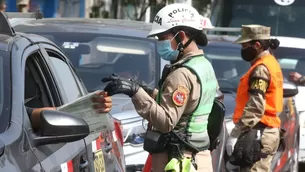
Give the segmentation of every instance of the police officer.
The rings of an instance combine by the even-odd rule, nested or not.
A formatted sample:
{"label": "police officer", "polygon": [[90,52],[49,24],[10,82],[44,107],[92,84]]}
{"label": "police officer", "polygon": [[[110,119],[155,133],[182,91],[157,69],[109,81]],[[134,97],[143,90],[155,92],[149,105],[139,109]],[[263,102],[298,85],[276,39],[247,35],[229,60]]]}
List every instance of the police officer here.
{"label": "police officer", "polygon": [[0,12],[5,12],[7,7],[6,4],[5,0],[0,0]]}
{"label": "police officer", "polygon": [[[241,171],[262,172],[270,171],[271,162],[278,148],[280,140],[280,129],[281,121],[277,114],[277,113],[282,111],[283,103],[283,75],[279,64],[273,55],[270,55],[269,48],[276,49],[279,45],[279,41],[276,39],[270,39],[270,27],[266,27],[261,25],[243,25],[241,37],[237,40],[235,42],[242,45],[241,54],[243,59],[251,64],[251,66],[247,73],[241,78],[236,97],[236,105],[233,119],[235,126],[230,134],[226,147],[228,155],[234,154],[234,146],[242,133],[245,133],[251,129],[257,129],[260,134],[259,136],[258,132],[255,139],[260,139],[261,147],[259,152],[262,153],[257,161],[247,167],[241,168]],[[246,145],[238,145],[247,147],[246,144],[252,144],[255,140],[250,140],[244,144]],[[230,163],[226,165],[230,166]]]}
{"label": "police officer", "polygon": [[[210,63],[203,55],[203,51],[199,49],[197,45],[205,46],[207,43],[206,35],[202,32],[201,18],[196,9],[185,4],[172,4],[164,7],[157,14],[153,22],[152,29],[148,36],[158,38],[157,47],[159,55],[164,59],[171,62],[171,66],[164,69],[159,91],[157,94],[156,100],[152,98],[156,90],[154,92],[142,89],[142,87],[132,81],[116,77],[104,78],[103,81],[111,81],[104,89],[110,95],[123,93],[131,97],[134,105],[139,115],[149,121],[153,128],[153,132],[168,136],[168,133],[174,133],[169,135],[174,141],[173,135],[177,136],[182,139],[179,143],[183,155],[190,158],[194,161],[193,165],[197,167],[197,171],[204,172],[213,172],[210,152],[208,149],[210,144],[207,129],[208,117],[211,111],[217,88],[217,82],[214,71]],[[168,147],[158,152],[152,149],[152,167],[154,172],[163,172],[168,163],[171,162],[172,153]],[[199,152],[194,151],[194,146]],[[168,144],[172,145],[172,139]],[[152,143],[153,147],[159,147]],[[192,146],[186,146],[185,142]],[[146,138],[145,142],[150,141]]]}
{"label": "police officer", "polygon": [[16,1],[17,5],[18,12],[22,12],[25,13],[29,11],[30,4],[30,0],[18,0]]}

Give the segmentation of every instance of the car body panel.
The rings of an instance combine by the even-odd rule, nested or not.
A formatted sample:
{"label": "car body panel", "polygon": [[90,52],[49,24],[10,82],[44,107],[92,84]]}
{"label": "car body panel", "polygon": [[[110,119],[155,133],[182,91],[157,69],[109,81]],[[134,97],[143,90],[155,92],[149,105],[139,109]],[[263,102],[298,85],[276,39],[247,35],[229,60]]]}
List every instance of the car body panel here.
{"label": "car body panel", "polygon": [[[1,140],[5,146],[5,150],[4,155],[1,156],[5,162],[5,166],[1,167],[4,171],[41,171],[41,165],[43,165],[43,169],[48,171],[53,170],[61,171],[60,166],[61,159],[58,158],[63,158],[62,160],[66,160],[68,156],[72,159],[75,155],[73,155],[74,150],[66,151],[64,155],[58,156],[58,152],[51,155],[50,149],[58,149],[55,147],[46,145],[37,148],[33,148],[29,140],[32,140],[32,134],[29,119],[23,117],[23,114],[27,116],[25,109],[23,105],[23,100],[19,96],[24,94],[24,85],[23,81],[24,77],[24,67],[20,68],[20,66],[25,66],[25,58],[21,58],[23,54],[28,55],[27,51],[39,50],[39,46],[35,45],[30,46],[31,42],[24,38],[18,38],[14,41],[14,45],[10,48],[12,48],[12,57],[6,57],[12,59],[11,68],[13,68],[11,75],[12,75],[12,97],[13,103],[11,108],[12,112],[11,124],[8,129],[0,135]],[[84,149],[85,147],[84,142],[78,143],[70,143],[75,147]],[[43,155],[39,156],[40,150]],[[25,161],[24,159],[25,155],[27,157]],[[51,159],[50,158],[51,156],[56,156]],[[54,161],[54,158],[57,159],[57,161]],[[50,155],[47,159],[46,156]],[[45,161],[50,161],[46,163]]]}

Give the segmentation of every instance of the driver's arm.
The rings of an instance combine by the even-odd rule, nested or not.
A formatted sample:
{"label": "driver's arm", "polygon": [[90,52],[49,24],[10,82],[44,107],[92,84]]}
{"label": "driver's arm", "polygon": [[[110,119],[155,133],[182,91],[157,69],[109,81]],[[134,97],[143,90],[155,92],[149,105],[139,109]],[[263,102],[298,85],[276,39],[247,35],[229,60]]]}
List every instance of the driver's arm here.
{"label": "driver's arm", "polygon": [[[243,115],[238,123],[237,122],[237,127],[242,131],[247,128],[251,128],[255,126],[261,119],[265,112],[265,104],[266,106],[265,94],[269,85],[270,79],[270,75],[268,69],[263,65],[258,65],[252,72],[249,78],[249,87],[248,91],[249,97],[248,101],[244,109]],[[258,83],[263,83],[261,82],[265,82],[265,84],[262,84],[258,85]]]}
{"label": "driver's arm", "polygon": [[298,85],[305,86],[305,76],[303,75],[297,82]]}
{"label": "driver's arm", "polygon": [[28,115],[30,119],[33,130],[35,130],[39,129],[40,125],[40,114],[42,110],[56,110],[56,108],[55,107],[51,107],[37,108],[32,108],[26,107],[26,110]]}
{"label": "driver's arm", "polygon": [[[108,96],[106,92],[102,91],[101,91],[99,92],[98,92],[96,97],[94,97],[91,101],[95,104],[93,107],[93,109],[95,109],[97,113],[101,113],[101,114],[110,112],[112,107],[112,100],[110,96]],[[40,125],[40,119],[41,111],[46,110],[57,110],[57,108],[55,107],[50,107],[36,108],[32,108],[26,107],[26,110],[28,115],[30,119],[33,130],[35,130],[39,129]]]}

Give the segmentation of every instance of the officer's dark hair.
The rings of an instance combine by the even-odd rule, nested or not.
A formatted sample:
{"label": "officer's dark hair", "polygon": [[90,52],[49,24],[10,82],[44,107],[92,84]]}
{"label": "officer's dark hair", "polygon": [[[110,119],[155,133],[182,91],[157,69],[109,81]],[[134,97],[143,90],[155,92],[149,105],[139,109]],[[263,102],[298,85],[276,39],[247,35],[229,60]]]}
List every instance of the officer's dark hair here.
{"label": "officer's dark hair", "polygon": [[[185,26],[176,26],[178,27],[174,27],[164,32],[157,34],[156,36],[165,34],[170,33],[174,35],[181,31],[185,32],[185,33],[190,39],[195,41],[196,43],[197,44],[201,46],[206,46],[208,42],[206,35],[204,34],[202,30],[197,30],[193,28]],[[175,40],[178,42],[176,43],[182,42],[178,34],[175,38]],[[188,45],[190,43],[189,41]],[[188,46],[187,44],[186,46]]]}
{"label": "officer's dark hair", "polygon": [[[204,34],[202,30],[198,30],[190,27],[184,26],[179,26],[175,27],[171,29],[170,30],[171,33],[175,35],[176,34],[180,31],[186,32],[185,33],[188,37],[196,42],[196,44],[200,45],[201,46],[206,46],[208,42],[206,35]],[[179,40],[179,37],[178,38]]]}
{"label": "officer's dark hair", "polygon": [[277,39],[270,39],[266,40],[253,40],[249,43],[254,44],[256,43],[254,42],[259,42],[261,45],[263,49],[264,50],[268,50],[269,48],[273,50],[277,49],[279,47],[280,43],[281,42]]}
{"label": "officer's dark hair", "polygon": [[191,37],[200,33],[201,31],[195,29],[190,27],[184,26],[177,26],[179,27],[175,27],[171,29],[170,28],[170,32],[174,34],[178,33],[180,31],[184,31],[187,36],[190,37]]}

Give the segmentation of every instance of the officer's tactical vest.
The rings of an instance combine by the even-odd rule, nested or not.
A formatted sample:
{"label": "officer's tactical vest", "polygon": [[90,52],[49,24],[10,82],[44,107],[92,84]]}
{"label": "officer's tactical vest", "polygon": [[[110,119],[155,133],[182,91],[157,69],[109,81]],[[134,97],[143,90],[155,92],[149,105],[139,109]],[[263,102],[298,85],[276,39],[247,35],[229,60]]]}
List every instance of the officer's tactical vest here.
{"label": "officer's tactical vest", "polygon": [[[192,114],[183,114],[178,123],[174,129],[174,132],[178,134],[184,134],[188,135],[188,140],[192,145],[196,147],[204,150],[208,149],[209,145],[209,137],[207,132],[208,118],[209,115],[213,106],[217,88],[217,80],[213,68],[211,64],[204,56],[200,55],[200,56],[193,57],[182,65],[182,67],[186,67],[195,74],[200,82],[201,88],[201,94],[200,98],[199,103],[196,108]],[[160,103],[161,91],[159,91],[156,100],[159,105]]]}

